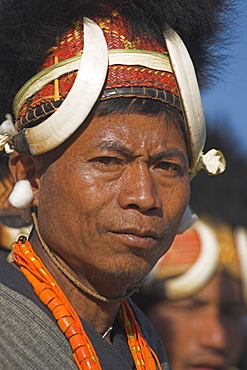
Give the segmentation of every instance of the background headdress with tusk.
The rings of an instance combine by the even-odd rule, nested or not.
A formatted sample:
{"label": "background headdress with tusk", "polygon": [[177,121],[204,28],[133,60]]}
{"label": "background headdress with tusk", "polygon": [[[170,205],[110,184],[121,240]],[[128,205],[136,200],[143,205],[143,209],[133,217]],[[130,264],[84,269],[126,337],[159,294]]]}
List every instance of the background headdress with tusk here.
{"label": "background headdress with tusk", "polygon": [[236,279],[240,280],[242,284],[243,294],[246,308],[247,306],[247,231],[245,227],[239,226],[235,228],[226,223],[222,222],[212,225],[213,219],[199,219],[193,226],[182,235],[176,236],[173,244],[169,251],[158,262],[151,274],[144,288],[144,292],[148,295],[155,297],[165,297],[169,300],[177,300],[192,296],[205,287],[215,274],[220,271],[225,271]]}

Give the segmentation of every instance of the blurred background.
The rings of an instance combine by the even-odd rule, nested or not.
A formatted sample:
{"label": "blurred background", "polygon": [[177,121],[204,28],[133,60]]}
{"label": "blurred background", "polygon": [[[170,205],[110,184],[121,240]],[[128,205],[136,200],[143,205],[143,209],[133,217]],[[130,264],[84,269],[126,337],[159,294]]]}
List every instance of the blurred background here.
{"label": "blurred background", "polygon": [[239,150],[247,154],[247,0],[239,0],[239,5],[236,17],[233,21],[233,28],[236,32],[231,37],[228,50],[229,56],[226,58],[224,71],[221,77],[210,90],[203,91],[202,97],[207,119],[208,126],[223,125],[223,127],[230,126],[233,135],[239,143]]}

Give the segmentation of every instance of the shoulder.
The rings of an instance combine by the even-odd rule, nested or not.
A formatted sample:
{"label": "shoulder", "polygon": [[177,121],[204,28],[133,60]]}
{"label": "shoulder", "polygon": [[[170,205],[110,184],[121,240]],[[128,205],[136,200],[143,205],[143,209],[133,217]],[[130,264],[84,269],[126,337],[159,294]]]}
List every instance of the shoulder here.
{"label": "shoulder", "polygon": [[40,301],[34,292],[33,288],[22,273],[21,271],[20,271],[10,263],[5,260],[1,259],[0,260],[0,283],[5,286],[9,288],[9,289],[18,293],[31,300],[32,301],[42,309],[51,317],[53,317],[52,316],[49,311]]}
{"label": "shoulder", "polygon": [[46,315],[46,313],[31,300],[0,282],[0,325],[1,329],[0,340],[0,356],[2,369],[10,368],[16,370],[51,368],[55,370],[66,369],[76,369],[71,353],[70,347],[66,339],[60,331],[56,324]]}
{"label": "shoulder", "polygon": [[71,369],[77,369],[72,357],[70,347],[66,339],[52,318],[50,313],[36,296],[31,286],[22,273],[13,266],[4,260],[0,260],[0,325],[1,329],[0,338],[0,353],[1,363],[0,368],[5,369],[10,368],[14,370],[38,369],[49,368],[54,370]]}
{"label": "shoulder", "polygon": [[24,291],[26,289],[22,289],[23,285],[27,285],[27,281],[23,274],[10,263],[5,260],[1,258],[0,259],[0,283],[9,287],[17,290],[20,289]]}

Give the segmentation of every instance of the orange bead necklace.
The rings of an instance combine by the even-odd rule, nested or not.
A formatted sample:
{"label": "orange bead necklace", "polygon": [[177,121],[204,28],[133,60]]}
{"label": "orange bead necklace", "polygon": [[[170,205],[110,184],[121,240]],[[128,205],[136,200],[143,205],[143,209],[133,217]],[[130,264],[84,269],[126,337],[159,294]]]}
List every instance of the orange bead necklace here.
{"label": "orange bead necklace", "polygon": [[[13,258],[19,266],[21,270],[33,287],[36,294],[43,303],[49,308],[57,322],[59,327],[69,341],[75,362],[80,370],[102,370],[99,360],[93,346],[84,329],[81,321],[60,287],[50,273],[46,268],[41,260],[34,252],[31,245],[23,235],[14,243],[13,254]],[[124,300],[121,305],[119,316],[124,325],[129,347],[131,352],[137,369],[144,370],[154,370],[158,369],[161,370],[161,366],[157,357],[153,350],[149,347],[142,335],[140,327],[136,320],[127,300]]]}

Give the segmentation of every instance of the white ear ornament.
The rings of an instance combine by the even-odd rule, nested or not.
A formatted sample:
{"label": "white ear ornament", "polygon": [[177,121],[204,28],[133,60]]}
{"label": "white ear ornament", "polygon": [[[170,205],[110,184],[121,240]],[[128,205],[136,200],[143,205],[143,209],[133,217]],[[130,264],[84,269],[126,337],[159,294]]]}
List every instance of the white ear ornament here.
{"label": "white ear ornament", "polygon": [[34,197],[32,189],[29,181],[27,180],[19,180],[15,185],[12,192],[9,197],[9,201],[12,206],[19,209],[23,209],[27,208],[32,205],[31,204],[33,200]]}

